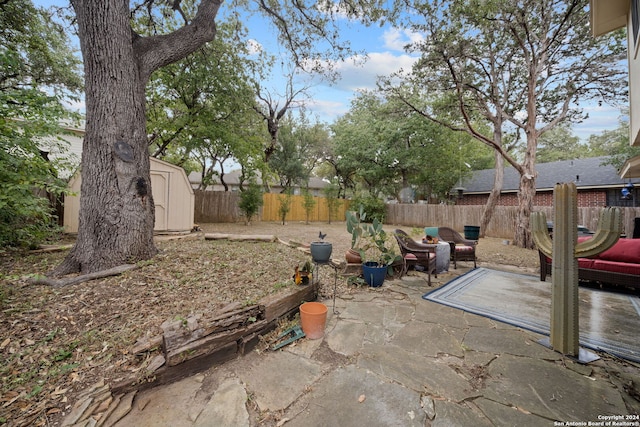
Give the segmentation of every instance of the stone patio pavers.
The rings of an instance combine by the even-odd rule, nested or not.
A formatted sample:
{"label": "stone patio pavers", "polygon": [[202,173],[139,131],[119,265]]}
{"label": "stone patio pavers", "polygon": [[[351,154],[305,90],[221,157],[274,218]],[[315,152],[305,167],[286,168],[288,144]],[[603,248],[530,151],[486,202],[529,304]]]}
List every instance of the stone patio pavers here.
{"label": "stone patio pavers", "polygon": [[[245,425],[245,408],[240,403],[243,397],[257,404],[260,412],[273,414],[266,426],[276,425],[305,427],[328,426],[477,426],[506,425],[529,426],[552,425],[554,421],[598,421],[598,415],[635,413],[640,404],[625,388],[634,392],[633,378],[640,378],[640,369],[632,364],[612,366],[610,361],[599,361],[587,366],[580,365],[537,343],[539,335],[516,327],[423,300],[420,296],[429,289],[422,281],[409,276],[400,280],[388,281],[379,289],[361,289],[336,301],[337,314],[332,314],[332,300],[326,301],[330,312],[324,339],[302,340],[275,352],[253,353],[205,373],[207,388],[187,377],[182,395],[176,397],[173,385],[137,398],[133,409],[118,425],[157,426],[163,423],[130,423],[134,416],[136,420],[179,419],[169,425],[192,426],[205,419],[226,420],[233,415],[239,426]],[[235,408],[226,413],[218,411],[224,406]],[[150,409],[165,414],[147,414]],[[164,401],[183,406],[163,405]],[[192,403],[178,403],[192,398]]]}

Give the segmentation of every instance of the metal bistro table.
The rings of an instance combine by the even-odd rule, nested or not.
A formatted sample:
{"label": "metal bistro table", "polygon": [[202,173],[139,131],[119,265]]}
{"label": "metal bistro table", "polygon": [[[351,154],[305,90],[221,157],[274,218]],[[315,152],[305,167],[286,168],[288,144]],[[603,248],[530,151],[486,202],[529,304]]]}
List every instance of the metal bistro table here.
{"label": "metal bistro table", "polygon": [[337,290],[337,286],[338,270],[340,266],[340,263],[337,263],[330,259],[329,261],[325,262],[320,262],[312,259],[314,266],[314,271],[312,281],[313,279],[313,284],[320,284],[319,272],[321,266],[328,266],[334,269],[334,280],[333,303],[333,314],[340,314],[335,309],[335,303]]}

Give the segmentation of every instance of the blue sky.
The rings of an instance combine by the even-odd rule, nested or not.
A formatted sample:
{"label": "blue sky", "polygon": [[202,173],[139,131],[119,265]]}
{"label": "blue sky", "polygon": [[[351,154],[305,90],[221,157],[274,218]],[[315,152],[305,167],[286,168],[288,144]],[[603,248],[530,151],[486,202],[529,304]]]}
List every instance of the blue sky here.
{"label": "blue sky", "polygon": [[[320,120],[329,123],[348,111],[352,99],[357,89],[375,89],[378,75],[388,75],[402,68],[408,70],[417,58],[404,52],[402,48],[409,40],[412,35],[402,30],[386,26],[382,28],[378,26],[367,27],[354,23],[347,24],[345,20],[343,36],[350,41],[354,50],[364,50],[369,56],[363,66],[360,58],[353,58],[337,65],[341,78],[334,83],[316,79],[308,91],[309,97],[305,102],[308,111]],[[586,104],[581,106],[590,116],[584,123],[573,126],[574,134],[584,140],[591,134],[600,133],[604,130],[616,128],[620,114],[618,109],[609,105]],[[250,36],[255,38],[268,51],[277,55],[279,48],[275,43],[267,44],[269,40],[275,40],[275,36],[269,26],[256,17],[248,22]],[[273,79],[264,85],[273,95],[284,91],[284,80],[277,76],[279,70],[275,70]],[[34,0],[35,4],[47,7],[51,5],[68,6],[68,0]],[[224,13],[224,7],[229,4],[224,2],[220,13]]]}

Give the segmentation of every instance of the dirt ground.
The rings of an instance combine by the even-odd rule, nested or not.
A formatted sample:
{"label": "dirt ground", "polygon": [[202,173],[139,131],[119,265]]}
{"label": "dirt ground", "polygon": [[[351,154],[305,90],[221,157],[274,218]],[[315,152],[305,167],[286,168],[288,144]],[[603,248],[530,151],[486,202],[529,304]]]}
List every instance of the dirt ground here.
{"label": "dirt ground", "polygon": [[[161,252],[154,259],[139,263],[137,268],[121,275],[59,288],[29,284],[29,278],[49,271],[65,257],[66,251],[18,253],[0,253],[0,376],[3,382],[0,397],[0,424],[11,426],[59,425],[61,413],[71,406],[80,392],[100,379],[112,384],[138,374],[138,381],[145,381],[144,369],[159,350],[152,351],[141,357],[131,354],[131,348],[138,338],[160,334],[163,321],[182,318],[234,302],[254,303],[264,296],[293,285],[292,276],[295,268],[311,258],[303,252],[281,243],[232,242],[225,240],[205,240],[204,233],[225,233],[273,235],[283,242],[308,243],[317,239],[320,232],[327,235],[325,240],[333,244],[333,258],[342,260],[351,243],[344,222],[331,224],[319,223],[258,223],[247,226],[243,224],[200,224],[201,231],[182,238],[159,236],[156,243]],[[537,252],[514,247],[497,238],[481,238],[478,247],[478,263],[488,265],[497,264],[535,274],[537,267]],[[326,297],[333,296],[333,281],[322,280],[321,294]],[[340,295],[356,289],[345,280],[339,280],[336,294]],[[401,227],[418,240],[423,230]],[[386,231],[393,231],[396,227],[384,226]]]}

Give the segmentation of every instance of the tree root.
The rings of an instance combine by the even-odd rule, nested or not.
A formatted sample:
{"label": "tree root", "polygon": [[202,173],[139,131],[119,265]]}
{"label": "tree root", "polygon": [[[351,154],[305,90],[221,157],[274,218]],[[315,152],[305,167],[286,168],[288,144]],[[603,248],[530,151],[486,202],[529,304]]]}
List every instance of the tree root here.
{"label": "tree root", "polygon": [[95,279],[118,275],[130,270],[138,268],[138,266],[134,264],[124,264],[119,266],[104,270],[78,276],[61,279],[55,279],[47,277],[39,277],[28,280],[30,284],[35,284],[46,285],[56,287],[61,287],[69,285],[76,284]]}

